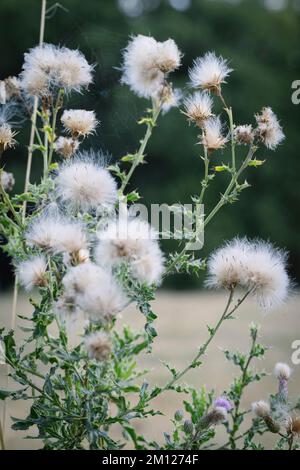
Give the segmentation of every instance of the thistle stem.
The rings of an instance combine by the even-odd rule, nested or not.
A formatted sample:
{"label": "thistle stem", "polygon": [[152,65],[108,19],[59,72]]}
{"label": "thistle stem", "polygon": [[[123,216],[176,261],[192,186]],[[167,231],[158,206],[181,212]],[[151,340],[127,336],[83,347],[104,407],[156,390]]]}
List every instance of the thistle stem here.
{"label": "thistle stem", "polygon": [[[239,177],[247,167],[253,156],[256,150],[256,147],[251,147],[244,161],[238,171],[233,174],[224,194],[221,195],[220,199],[216,205],[209,214],[205,217],[204,224],[204,228],[210,222],[221,208],[226,204],[229,197],[236,184]],[[182,250],[178,255],[172,262],[166,270],[165,275],[171,272],[178,262],[194,242],[196,238],[196,236],[186,244]]]}
{"label": "thistle stem", "polygon": [[131,167],[124,180],[121,186],[120,193],[122,196],[134,172],[137,167],[141,162],[145,149],[155,126],[161,110],[161,106],[155,104],[152,111],[152,119],[147,122],[147,129],[144,137],[132,163]]}

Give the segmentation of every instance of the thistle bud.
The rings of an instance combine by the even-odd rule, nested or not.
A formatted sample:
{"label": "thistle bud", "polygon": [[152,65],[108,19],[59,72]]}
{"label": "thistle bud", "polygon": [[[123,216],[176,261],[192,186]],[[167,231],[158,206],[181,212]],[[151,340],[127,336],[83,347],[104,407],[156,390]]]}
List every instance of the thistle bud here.
{"label": "thistle bud", "polygon": [[183,412],[181,410],[177,410],[174,415],[174,419],[177,421],[181,421],[183,418]]}
{"label": "thistle bud", "polygon": [[186,434],[192,434],[194,431],[194,427],[193,423],[189,420],[185,420],[183,425],[183,429]]}

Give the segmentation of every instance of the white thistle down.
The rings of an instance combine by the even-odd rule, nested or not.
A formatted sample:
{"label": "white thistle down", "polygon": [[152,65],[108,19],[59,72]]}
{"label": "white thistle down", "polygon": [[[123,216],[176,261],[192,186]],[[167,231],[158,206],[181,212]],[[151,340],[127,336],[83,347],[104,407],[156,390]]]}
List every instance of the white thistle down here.
{"label": "white thistle down", "polygon": [[262,400],[260,401],[259,401],[252,403],[252,410],[254,414],[258,417],[263,418],[270,416],[271,410],[270,405],[266,402]]}
{"label": "white thistle down", "polygon": [[290,290],[290,281],[287,272],[287,257],[286,253],[273,247],[271,244],[263,241],[257,241],[249,245],[249,254],[246,267],[247,285],[248,288],[253,288],[256,300],[260,307],[266,310],[272,309],[280,306],[286,299]]}
{"label": "white thistle down", "polygon": [[93,133],[94,133],[96,128],[99,123],[96,118],[94,111],[90,111],[78,109],[73,109],[69,110],[65,110],[62,115],[61,120],[62,123],[67,132],[71,134],[74,139],[80,136],[84,137]]}
{"label": "white thistle down", "polygon": [[249,125],[241,125],[237,126],[234,130],[234,137],[236,142],[240,144],[249,145],[253,144],[254,138],[254,132],[251,124]]}
{"label": "white thistle down", "polygon": [[192,123],[193,121],[197,126],[202,127],[206,120],[212,117],[213,115],[212,109],[213,103],[211,96],[206,92],[196,92],[193,94],[186,98],[184,102],[184,109],[185,109],[184,113]]}
{"label": "white thistle down", "polygon": [[13,188],[15,183],[15,179],[13,174],[2,170],[0,173],[0,183],[5,191],[12,191]]}
{"label": "white thistle down", "polygon": [[65,158],[69,158],[73,156],[75,154],[79,147],[79,141],[76,139],[60,136],[55,142],[55,149],[57,153]]}
{"label": "white thistle down", "polygon": [[71,299],[75,305],[92,320],[97,321],[102,321],[111,318],[123,310],[128,301],[120,286],[116,282],[112,275],[93,263],[85,263],[69,269],[63,280],[63,284],[66,298]]}
{"label": "white thistle down", "polygon": [[212,117],[204,122],[203,128],[202,143],[207,149],[208,152],[210,152],[223,148],[227,142],[228,138],[222,134],[222,124],[220,119],[217,115],[217,117]]}
{"label": "white thistle down", "polygon": [[23,70],[21,74],[21,87],[27,94],[41,96],[47,95],[52,92],[55,87],[62,88],[67,92],[74,91],[80,92],[82,88],[87,87],[92,81],[92,73],[93,67],[89,65],[82,53],[77,50],[73,50],[63,47],[58,47],[51,44],[43,44],[32,49],[24,55],[24,59]]}
{"label": "white thistle down", "polygon": [[15,146],[16,142],[14,138],[16,134],[16,132],[12,130],[11,126],[7,123],[4,123],[0,125],[0,148],[2,148],[2,150],[6,150],[7,148],[11,148]]}
{"label": "white thistle down", "polygon": [[266,107],[262,109],[261,114],[257,114],[255,117],[258,125],[257,129],[257,133],[260,139],[268,149],[274,150],[281,144],[285,137],[280,124],[275,114],[270,107]]}
{"label": "white thistle down", "polygon": [[47,284],[46,274],[47,270],[47,264],[46,260],[44,256],[34,256],[29,259],[18,264],[16,270],[16,274],[18,278],[21,285],[27,290],[31,290],[35,287],[39,287],[46,286]]}
{"label": "white thistle down", "polygon": [[151,284],[160,282],[164,268],[164,259],[161,251],[159,247],[155,232],[147,222],[135,219],[129,220],[125,219],[116,221],[112,221],[104,231],[98,234],[99,241],[95,251],[95,257],[96,263],[102,266],[109,266],[113,267],[124,261],[129,262],[132,275],[139,281]]}
{"label": "white thistle down", "polygon": [[193,66],[189,71],[189,75],[192,87],[197,89],[199,88],[213,92],[220,93],[222,83],[225,83],[225,80],[232,71],[233,70],[227,66],[227,61],[221,57],[217,57],[214,52],[208,52],[202,57],[195,59]]}
{"label": "white thistle down", "polygon": [[287,273],[286,262],[286,254],[283,252],[274,248],[271,244],[263,241],[249,241],[246,239],[236,239],[226,244],[211,255],[208,261],[208,278],[205,284],[209,287],[224,287],[230,289],[239,286],[244,288],[255,296],[257,302],[261,308],[268,310],[280,306],[287,298],[290,288],[290,281]]}
{"label": "white thistle down", "polygon": [[275,366],[274,371],[274,375],[279,379],[283,379],[287,381],[288,381],[291,375],[291,369],[287,364],[283,363],[277,363]]}
{"label": "white thistle down", "polygon": [[100,362],[104,362],[108,359],[111,352],[112,345],[109,336],[104,332],[100,331],[85,337],[85,345],[88,355],[90,359],[94,359]]}
{"label": "white thistle down", "polygon": [[206,286],[212,288],[223,288],[231,289],[237,286],[244,286],[246,282],[245,266],[247,265],[249,244],[246,239],[240,239],[236,238],[215,251],[211,255],[208,260],[207,268],[208,272],[208,277],[206,281]]}
{"label": "white thistle down", "polygon": [[141,97],[149,98],[155,96],[163,86],[166,75],[179,67],[181,59],[181,54],[174,41],[170,39],[164,42],[157,42],[154,38],[142,35],[138,35],[131,39],[123,53],[123,65],[122,67],[123,73],[121,81],[129,86],[134,93]]}
{"label": "white thistle down", "polygon": [[108,207],[113,205],[117,198],[117,185],[114,179],[107,170],[95,162],[88,159],[83,152],[74,160],[68,161],[60,167],[58,174],[55,180],[56,186],[57,194],[61,201],[70,205],[71,207],[85,211],[98,208],[98,206]]}
{"label": "white thistle down", "polygon": [[62,216],[58,215],[50,215],[46,213],[33,219],[25,235],[25,238],[28,245],[38,247],[43,250],[55,253],[58,252],[65,252],[75,256],[82,250],[87,250],[87,240],[86,235],[81,224],[77,222],[73,222]]}

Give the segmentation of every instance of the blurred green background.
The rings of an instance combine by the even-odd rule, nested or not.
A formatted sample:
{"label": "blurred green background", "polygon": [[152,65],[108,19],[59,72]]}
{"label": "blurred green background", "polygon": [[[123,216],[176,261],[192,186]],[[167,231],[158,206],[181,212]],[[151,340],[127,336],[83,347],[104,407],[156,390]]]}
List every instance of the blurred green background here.
{"label": "blurred green background", "polygon": [[[188,94],[187,71],[193,59],[209,50],[214,50],[230,60],[231,67],[235,69],[224,91],[227,101],[233,105],[236,123],[253,123],[253,115],[266,105],[271,105],[281,121],[287,138],[277,152],[261,150],[256,158],[268,160],[262,168],[250,170],[247,178],[253,187],[242,193],[240,201],[233,206],[227,206],[206,230],[204,250],[200,255],[205,256],[225,239],[229,239],[237,235],[269,239],[290,251],[291,272],[296,280],[300,280],[299,207],[300,202],[299,179],[300,170],[299,137],[300,105],[294,105],[291,100],[293,80],[300,80],[300,0],[61,0],[60,7],[52,8],[46,23],[45,41],[82,49],[89,60],[97,64],[95,82],[86,96],[73,96],[71,106],[96,110],[101,126],[98,134],[84,143],[85,148],[92,146],[103,150],[113,160],[135,149],[144,130],[135,124],[148,103],[134,96],[126,87],[119,85],[121,54],[130,34],[150,34],[160,41],[172,37],[184,53],[183,66],[172,77],[173,83]],[[196,129],[188,125],[183,115],[176,108],[161,119],[148,148],[148,164],[138,169],[132,181],[132,189],[139,187],[145,203],[189,203],[189,194],[198,194],[202,170]],[[40,0],[1,0],[0,5],[0,78],[18,74],[21,68],[24,52],[38,42]],[[27,127],[18,133],[19,146],[6,154],[6,170],[14,172],[17,180],[16,191],[22,191],[29,131]],[[219,175],[208,193],[207,208],[214,202],[224,188],[226,175]],[[175,277],[166,285],[178,288],[198,286],[201,280]],[[1,253],[0,287],[7,287],[11,280],[8,269],[9,263]],[[33,165],[33,179],[40,176],[41,160],[36,155]],[[213,158],[215,162],[227,161],[225,152]],[[48,0],[48,7],[54,6],[55,2]]]}

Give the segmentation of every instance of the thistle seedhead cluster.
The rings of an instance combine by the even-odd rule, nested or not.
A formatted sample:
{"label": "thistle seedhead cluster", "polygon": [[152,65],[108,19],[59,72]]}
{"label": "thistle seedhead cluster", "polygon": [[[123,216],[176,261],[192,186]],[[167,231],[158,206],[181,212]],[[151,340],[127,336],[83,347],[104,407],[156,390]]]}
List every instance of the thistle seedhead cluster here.
{"label": "thistle seedhead cluster", "polygon": [[172,89],[171,84],[167,82],[168,75],[180,66],[182,54],[173,40],[169,39],[163,42],[156,41],[153,37],[139,35],[132,38],[123,52],[123,63],[122,68],[123,74],[122,79],[122,83],[129,85],[132,91],[141,97],[153,99],[162,105],[166,110],[177,104],[180,95]]}
{"label": "thistle seedhead cluster", "polygon": [[68,93],[72,91],[79,91],[91,84],[93,67],[86,60],[82,53],[77,50],[72,50],[65,47],[58,47],[51,44],[43,44],[32,49],[26,54],[21,75],[20,87],[26,94],[34,96],[50,96],[56,91],[61,88]]}

